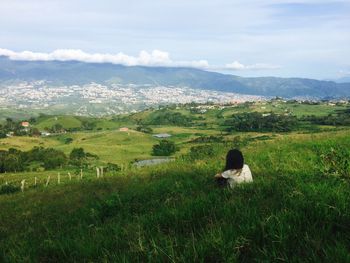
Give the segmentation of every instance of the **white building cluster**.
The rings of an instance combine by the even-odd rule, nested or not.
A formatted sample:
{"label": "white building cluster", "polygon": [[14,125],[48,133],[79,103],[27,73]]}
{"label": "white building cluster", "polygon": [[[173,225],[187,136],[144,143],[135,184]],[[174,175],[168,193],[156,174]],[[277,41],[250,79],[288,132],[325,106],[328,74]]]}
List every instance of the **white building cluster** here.
{"label": "white building cluster", "polygon": [[70,113],[82,115],[94,115],[122,113],[129,112],[150,106],[162,104],[201,103],[211,102],[216,103],[238,103],[248,101],[254,101],[263,99],[262,97],[256,96],[208,90],[193,89],[186,87],[164,86],[140,85],[130,84],[126,85],[114,84],[107,85],[96,83],[92,83],[84,85],[54,85],[45,81],[34,81],[32,82],[19,82],[11,84],[0,84],[0,107],[13,107],[24,109],[26,108],[45,109],[58,105],[63,106],[75,106],[75,112]]}

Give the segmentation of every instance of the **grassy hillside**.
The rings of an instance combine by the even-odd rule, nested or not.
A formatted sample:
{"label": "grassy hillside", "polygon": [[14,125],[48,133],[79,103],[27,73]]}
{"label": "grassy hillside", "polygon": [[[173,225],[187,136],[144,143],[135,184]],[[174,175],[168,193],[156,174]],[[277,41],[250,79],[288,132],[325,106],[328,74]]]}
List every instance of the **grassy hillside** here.
{"label": "grassy hillside", "polygon": [[[287,132],[277,131],[227,131],[232,114],[255,112],[266,114],[275,113],[280,117],[291,115],[301,117],[305,115],[326,116],[345,109],[347,105],[336,105],[325,103],[312,105],[274,100],[270,102],[249,103],[238,105],[198,105],[170,106],[160,110],[149,110],[125,116],[94,118],[61,115],[57,116],[40,115],[32,125],[40,129],[59,124],[69,131],[45,137],[16,136],[0,139],[0,150],[17,149],[25,152],[36,146],[61,150],[68,156],[73,149],[82,147],[85,151],[97,155],[99,159],[89,159],[86,166],[69,164],[46,169],[34,162],[26,167],[27,172],[8,172],[0,174],[0,262],[280,262],[350,262],[350,220],[350,144],[349,127],[340,124],[326,126],[300,119],[297,125]],[[212,176],[223,169],[226,151],[236,147],[241,148],[253,173],[254,182],[231,189],[217,188]],[[176,161],[151,167],[137,168],[132,164],[135,160],[155,158],[152,154],[152,146],[160,141],[151,135],[167,132],[172,135],[169,139],[180,149],[172,156]],[[120,165],[121,171],[104,171],[104,178],[96,178],[96,166],[106,166],[109,162]],[[18,187],[22,179],[26,179],[24,192],[6,193],[6,183]],[[192,154],[191,147],[208,146],[210,151],[198,156]],[[135,131],[141,125],[151,129],[149,133]],[[130,127],[128,131],[119,131],[119,127]],[[155,119],[165,123],[158,126]],[[44,186],[50,176],[49,186]],[[31,165],[37,167],[35,173]],[[83,178],[79,177],[82,168]]]}
{"label": "grassy hillside", "polygon": [[306,262],[348,262],[350,258],[349,252],[350,228],[350,187],[348,179],[323,175],[321,154],[338,148],[350,149],[350,138],[346,132],[334,132],[315,135],[296,134],[277,138],[272,141],[255,141],[242,148],[253,172],[254,183],[238,187],[233,190],[216,188],[212,175],[221,170],[226,149],[223,145],[217,149],[217,156],[195,161],[182,161],[150,168],[126,170],[117,176],[108,176],[103,179],[89,179],[46,188],[40,187],[11,195],[0,195],[0,255],[1,262],[75,262],[79,261],[100,262],[239,262],[279,262]]}
{"label": "grassy hillside", "polygon": [[60,124],[63,127],[67,129],[70,128],[76,128],[80,127],[82,123],[81,122],[77,117],[71,116],[48,116],[46,117],[42,117],[40,120],[40,124],[39,122],[36,126],[38,129],[43,130],[46,128],[50,128],[56,124]]}
{"label": "grassy hillside", "polygon": [[[51,147],[64,151],[68,155],[73,148],[83,147],[88,152],[98,155],[102,163],[111,162],[121,164],[127,164],[137,159],[143,159],[152,158],[151,154],[153,145],[158,143],[159,139],[154,138],[151,134],[147,134],[131,130],[128,132],[122,132],[118,130],[110,131],[80,132],[69,133],[50,137],[26,137],[28,136],[4,138],[0,140],[0,150],[6,150],[10,148],[15,148],[21,150],[29,150],[36,146]],[[173,135],[171,139],[181,146],[181,151],[177,154],[188,151],[190,146],[185,143],[192,138],[195,138],[202,134],[218,134],[218,131],[204,130],[200,130],[192,128],[173,127],[167,126],[165,127],[154,127],[154,133],[169,133]],[[66,144],[65,141],[66,138],[73,138],[72,143]]]}

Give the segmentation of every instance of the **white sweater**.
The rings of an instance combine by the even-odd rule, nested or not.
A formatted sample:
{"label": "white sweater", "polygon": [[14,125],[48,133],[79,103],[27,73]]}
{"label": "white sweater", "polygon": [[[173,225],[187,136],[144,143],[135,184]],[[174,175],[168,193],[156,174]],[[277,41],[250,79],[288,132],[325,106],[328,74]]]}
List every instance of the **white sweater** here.
{"label": "white sweater", "polygon": [[253,181],[252,174],[248,165],[244,164],[243,168],[240,170],[228,170],[222,173],[222,177],[228,179],[228,182],[231,188],[232,188],[237,184],[243,183],[246,182],[251,182]]}

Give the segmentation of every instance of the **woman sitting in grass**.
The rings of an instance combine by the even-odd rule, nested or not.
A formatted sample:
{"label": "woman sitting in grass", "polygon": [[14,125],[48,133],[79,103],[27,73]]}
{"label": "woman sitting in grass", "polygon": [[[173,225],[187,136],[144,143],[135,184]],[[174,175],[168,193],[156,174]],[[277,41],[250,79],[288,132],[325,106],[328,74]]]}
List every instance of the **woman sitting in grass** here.
{"label": "woman sitting in grass", "polygon": [[244,164],[244,159],[241,151],[237,150],[238,149],[233,149],[228,152],[226,158],[226,164],[224,172],[215,175],[215,178],[220,186],[224,186],[228,184],[229,184],[232,189],[236,184],[238,184],[246,182],[252,182],[253,180],[252,175],[250,169],[248,165]]}

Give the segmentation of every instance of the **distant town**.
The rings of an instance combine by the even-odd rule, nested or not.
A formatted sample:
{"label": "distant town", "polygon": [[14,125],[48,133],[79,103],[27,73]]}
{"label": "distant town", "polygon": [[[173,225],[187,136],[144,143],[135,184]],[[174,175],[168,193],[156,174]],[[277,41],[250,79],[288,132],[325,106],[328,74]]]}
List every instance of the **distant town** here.
{"label": "distant town", "polygon": [[245,95],[234,93],[194,89],[186,87],[165,86],[143,85],[133,85],[135,84],[123,85],[116,84],[106,85],[95,83],[80,85],[62,86],[42,80],[30,82],[25,81],[9,83],[0,83],[0,108],[32,109],[39,110],[47,110],[53,113],[59,113],[62,108],[71,114],[80,115],[100,116],[133,112],[149,107],[165,104],[192,103],[205,103],[209,102],[218,103],[239,103],[249,101],[255,101],[266,100],[261,96]]}

